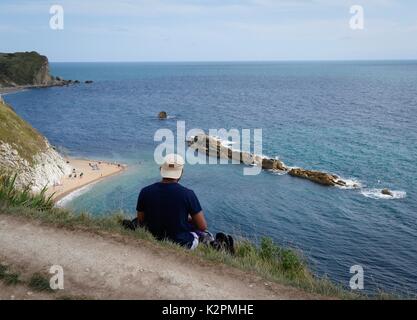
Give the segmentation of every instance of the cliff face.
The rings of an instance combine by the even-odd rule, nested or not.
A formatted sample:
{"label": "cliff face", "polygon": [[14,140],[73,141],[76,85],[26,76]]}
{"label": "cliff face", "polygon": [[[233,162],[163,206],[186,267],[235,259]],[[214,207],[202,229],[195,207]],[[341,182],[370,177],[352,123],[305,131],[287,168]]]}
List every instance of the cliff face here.
{"label": "cliff face", "polygon": [[51,77],[49,69],[49,63],[46,57],[41,56],[45,58],[42,62],[38,71],[34,73],[33,82],[34,85],[48,85],[53,83],[54,79]]}
{"label": "cliff face", "polygon": [[5,172],[14,173],[18,173],[17,186],[22,187],[30,185],[33,191],[37,192],[46,186],[50,186],[59,181],[65,175],[70,173],[71,169],[64,159],[55,151],[44,137],[15,113],[11,107],[6,104],[0,98],[0,170]]}

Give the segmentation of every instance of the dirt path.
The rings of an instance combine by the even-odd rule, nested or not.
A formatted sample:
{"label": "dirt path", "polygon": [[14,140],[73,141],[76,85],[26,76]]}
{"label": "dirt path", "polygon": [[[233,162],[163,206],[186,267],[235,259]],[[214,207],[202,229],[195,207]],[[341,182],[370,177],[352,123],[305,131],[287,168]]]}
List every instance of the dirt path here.
{"label": "dirt path", "polygon": [[18,285],[8,286],[0,282],[0,300],[47,300],[51,299],[51,295],[47,293],[37,292],[23,285]]}
{"label": "dirt path", "polygon": [[[168,249],[159,249],[151,243],[112,236],[102,236],[81,231],[72,231],[50,227],[32,221],[28,222],[23,219],[0,214],[0,259],[17,266],[24,266],[26,272],[48,272],[51,265],[61,265],[64,270],[64,287],[62,294],[81,296],[99,299],[303,299],[318,298],[295,289],[267,282],[259,277],[231,268],[214,264]],[[0,286],[0,290],[5,290],[5,286]]]}

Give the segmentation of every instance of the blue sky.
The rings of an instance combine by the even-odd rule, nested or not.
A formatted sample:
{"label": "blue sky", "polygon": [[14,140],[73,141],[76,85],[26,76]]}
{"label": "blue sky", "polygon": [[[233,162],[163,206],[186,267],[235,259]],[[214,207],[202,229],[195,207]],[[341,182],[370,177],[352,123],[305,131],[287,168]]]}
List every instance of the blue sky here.
{"label": "blue sky", "polygon": [[[19,0],[0,0],[0,52],[29,51],[35,50],[48,56],[51,61],[189,61],[272,60],[340,60],[363,59],[417,59],[417,1],[410,0],[222,0]],[[353,30],[349,29],[350,5],[363,5],[365,13],[365,30]],[[49,26],[50,15],[49,10],[52,4],[61,4],[64,9],[64,30],[51,30]]]}

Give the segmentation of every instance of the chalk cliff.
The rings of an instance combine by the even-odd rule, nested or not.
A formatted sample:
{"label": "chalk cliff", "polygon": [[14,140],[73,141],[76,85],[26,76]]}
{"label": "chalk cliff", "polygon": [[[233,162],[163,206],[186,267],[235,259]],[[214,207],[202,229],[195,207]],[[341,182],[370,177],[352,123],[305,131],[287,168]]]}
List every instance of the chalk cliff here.
{"label": "chalk cliff", "polygon": [[0,171],[13,174],[17,172],[18,176],[16,183],[17,187],[24,187],[30,185],[33,191],[37,192],[46,186],[50,186],[59,181],[65,175],[70,173],[71,169],[70,167],[59,153],[55,151],[45,137],[44,137],[26,122],[17,115],[10,106],[5,103],[0,96]]}

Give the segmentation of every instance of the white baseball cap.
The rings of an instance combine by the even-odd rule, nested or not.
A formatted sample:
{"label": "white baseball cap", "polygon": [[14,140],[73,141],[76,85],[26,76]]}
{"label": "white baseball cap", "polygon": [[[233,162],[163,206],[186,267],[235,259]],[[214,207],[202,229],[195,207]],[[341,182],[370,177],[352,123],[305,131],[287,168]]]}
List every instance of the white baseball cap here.
{"label": "white baseball cap", "polygon": [[185,162],[182,156],[177,154],[169,154],[165,157],[165,161],[164,163],[161,167],[160,173],[163,178],[175,179],[179,179],[181,177],[183,170]]}

